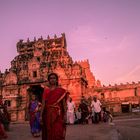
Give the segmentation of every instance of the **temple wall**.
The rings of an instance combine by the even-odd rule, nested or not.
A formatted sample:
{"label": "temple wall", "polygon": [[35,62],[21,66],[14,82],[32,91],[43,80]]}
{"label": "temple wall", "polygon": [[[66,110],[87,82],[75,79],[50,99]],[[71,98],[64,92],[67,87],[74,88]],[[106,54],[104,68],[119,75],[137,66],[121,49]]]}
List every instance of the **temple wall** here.
{"label": "temple wall", "polygon": [[28,38],[27,41],[20,40],[16,45],[18,54],[11,62],[11,66],[8,70],[7,68],[4,73],[0,73],[0,93],[3,97],[3,102],[8,101],[8,109],[11,115],[11,121],[22,121],[26,119],[27,113],[27,109],[29,101],[29,93],[32,91],[36,92],[36,94],[41,101],[43,89],[48,86],[47,75],[52,72],[56,72],[59,77],[59,84],[69,92],[71,97],[72,97],[74,102],[78,105],[80,101],[82,96],[88,97],[96,95],[102,102],[104,106],[105,106],[114,112],[122,112],[122,104],[126,103],[130,104],[130,110],[132,110],[133,104],[140,104],[140,83],[135,83],[123,85],[107,86],[108,87],[102,86],[100,81],[96,79],[90,69],[90,65],[88,60],[74,62],[69,54],[67,50],[67,44],[64,32],[61,37],[54,36],[54,38],[47,37],[47,39],[43,39],[42,37],[38,39],[34,38],[34,41],[30,41]]}
{"label": "temple wall", "polygon": [[140,84],[138,83],[134,83],[127,85],[128,84],[121,86],[123,85],[119,85],[104,87],[98,88],[93,91],[93,96],[97,96],[102,102],[104,106],[110,110],[111,110],[115,113],[121,113],[126,111],[127,112],[134,112],[132,111],[136,108],[140,108]]}

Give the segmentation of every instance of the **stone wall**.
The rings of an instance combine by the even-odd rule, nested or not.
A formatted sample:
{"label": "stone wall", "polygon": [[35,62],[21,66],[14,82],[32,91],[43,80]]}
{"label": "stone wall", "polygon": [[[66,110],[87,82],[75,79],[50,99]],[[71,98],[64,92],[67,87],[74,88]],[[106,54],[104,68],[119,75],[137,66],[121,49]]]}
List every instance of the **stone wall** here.
{"label": "stone wall", "polygon": [[[113,109],[111,110],[115,113],[120,112],[118,113],[122,113],[124,108],[124,111],[126,106],[126,112],[133,112],[132,111],[132,109],[136,107],[139,108],[140,106],[140,82],[136,83],[132,82],[134,83],[128,84],[130,83],[117,85],[112,86],[112,85],[107,86],[103,86],[99,88],[95,88],[94,91],[94,95],[98,96],[98,97],[102,102],[104,106],[110,110]],[[128,107],[128,111],[127,110]]]}

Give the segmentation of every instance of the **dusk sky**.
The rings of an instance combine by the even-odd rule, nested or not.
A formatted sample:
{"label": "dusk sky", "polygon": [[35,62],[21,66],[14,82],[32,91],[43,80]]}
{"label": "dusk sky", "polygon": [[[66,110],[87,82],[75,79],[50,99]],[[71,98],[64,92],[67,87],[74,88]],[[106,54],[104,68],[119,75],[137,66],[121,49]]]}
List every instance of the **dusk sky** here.
{"label": "dusk sky", "polygon": [[136,82],[140,81],[140,0],[0,0],[0,69],[3,73],[5,69],[10,69],[10,63],[14,58],[17,54],[16,49],[16,44],[21,38],[26,42],[28,37],[31,41],[34,37],[38,38],[42,36],[46,40],[48,35],[53,38],[55,33],[59,38],[63,32],[66,34],[67,46],[68,51],[74,61],[79,60],[89,60],[91,70],[96,78],[100,80],[103,85],[124,83],[128,82],[131,83],[132,81]]}

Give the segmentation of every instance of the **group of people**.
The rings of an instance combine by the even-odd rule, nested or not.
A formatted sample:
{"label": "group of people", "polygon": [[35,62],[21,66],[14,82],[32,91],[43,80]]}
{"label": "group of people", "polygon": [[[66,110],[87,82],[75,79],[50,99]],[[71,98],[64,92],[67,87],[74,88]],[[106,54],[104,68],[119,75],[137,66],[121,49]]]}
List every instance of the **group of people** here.
{"label": "group of people", "polygon": [[30,124],[31,132],[34,137],[36,137],[40,136],[40,132],[42,131],[42,140],[65,140],[66,128],[66,119],[67,101],[67,95],[68,97],[66,90],[59,86],[58,81],[58,76],[56,73],[52,73],[48,75],[49,88],[44,89],[44,91],[42,99],[42,103],[39,102],[34,94],[31,95],[31,100],[28,107],[28,110],[30,118]]}
{"label": "group of people", "polygon": [[110,112],[108,111],[104,108],[103,109],[101,102],[96,98],[98,97],[94,96],[89,104],[89,102],[87,102],[87,100],[83,97],[82,96],[81,102],[77,108],[72,100],[73,99],[69,97],[67,104],[67,124],[84,124],[93,123],[98,124],[100,121],[107,122],[110,120],[112,123],[113,118]]}
{"label": "group of people", "polygon": [[[90,106],[85,102],[84,98],[81,99],[81,103],[80,104],[77,108],[72,100],[72,98],[70,98],[69,93],[58,84],[58,75],[55,73],[50,73],[48,76],[48,80],[49,84],[48,88],[44,89],[43,97],[42,98],[42,103],[41,101],[40,103],[35,94],[31,93],[31,99],[28,106],[28,111],[30,118],[30,126],[31,134],[35,137],[39,137],[42,131],[42,140],[65,140],[66,130],[66,125],[69,124],[79,123],[83,124],[88,123],[87,120],[91,117],[93,121],[93,122],[98,123],[101,118],[101,104],[99,100],[95,97],[93,99],[90,105]],[[0,139],[3,138],[7,138],[7,136],[5,130],[8,129],[10,120],[8,117],[8,113],[6,113],[6,109],[0,100]],[[4,124],[3,119],[5,116],[6,120]],[[3,115],[4,113],[4,117],[1,117]],[[3,107],[3,112],[2,110]]]}
{"label": "group of people", "polygon": [[92,124],[93,123],[97,124],[101,121],[106,122],[111,122],[113,121],[113,117],[109,110],[108,109],[107,111],[105,107],[102,107],[102,105],[99,99],[98,100],[96,96],[95,95],[92,99],[90,104],[86,106],[89,106],[87,107],[88,109],[87,108],[88,111],[86,119],[87,120],[89,121],[90,119]]}
{"label": "group of people", "polygon": [[[42,102],[39,102],[39,101],[34,93],[31,94],[31,98],[28,107],[29,118],[31,134],[34,136],[32,137],[39,137],[42,130],[42,140],[65,140],[66,128],[66,120],[67,100],[67,95],[68,97],[66,90],[60,87],[58,83],[58,75],[54,73],[52,73],[48,75],[49,88],[44,89],[43,97]],[[10,120],[10,116],[7,110],[7,108],[6,104],[3,104],[2,98],[0,95],[0,140],[3,139],[7,138],[6,130],[7,132],[9,129]]]}
{"label": "group of people", "polygon": [[28,108],[30,116],[30,124],[31,132],[34,137],[36,137],[40,136],[40,132],[42,132],[42,140],[65,140],[66,130],[66,125],[69,124],[88,124],[90,119],[92,123],[99,123],[99,121],[103,120],[104,122],[108,121],[107,119],[111,118],[112,120],[112,116],[108,110],[108,112],[104,109],[102,109],[102,105],[100,101],[95,97],[93,97],[91,103],[87,103],[84,97],[82,97],[81,102],[78,107],[76,107],[74,102],[73,102],[71,97],[69,96],[69,92],[66,91],[66,90],[59,86],[58,81],[58,76],[56,73],[52,73],[48,75],[48,80],[49,84],[48,88],[44,89],[44,91],[41,104],[40,102],[39,102],[34,94],[32,94],[30,103]]}
{"label": "group of people", "polygon": [[7,110],[7,103],[5,103],[7,102],[3,103],[2,96],[0,96],[0,139],[6,139],[8,137],[6,131],[9,131],[10,119],[10,115]]}

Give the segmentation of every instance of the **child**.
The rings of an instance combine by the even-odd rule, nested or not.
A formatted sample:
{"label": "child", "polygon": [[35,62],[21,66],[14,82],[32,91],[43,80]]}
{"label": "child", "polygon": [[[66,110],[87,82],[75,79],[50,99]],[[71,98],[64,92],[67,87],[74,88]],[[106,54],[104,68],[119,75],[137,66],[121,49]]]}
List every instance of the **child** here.
{"label": "child", "polygon": [[30,101],[28,109],[29,109],[30,123],[31,132],[34,137],[36,137],[40,136],[41,127],[40,124],[40,119],[39,121],[40,115],[41,103],[37,100],[35,95],[33,93],[31,96],[31,101]]}

